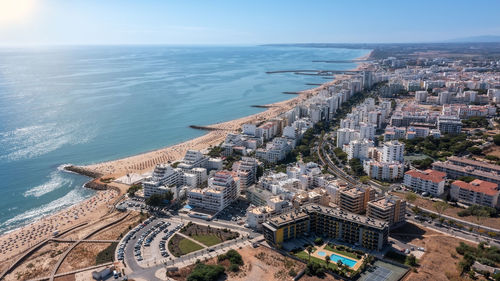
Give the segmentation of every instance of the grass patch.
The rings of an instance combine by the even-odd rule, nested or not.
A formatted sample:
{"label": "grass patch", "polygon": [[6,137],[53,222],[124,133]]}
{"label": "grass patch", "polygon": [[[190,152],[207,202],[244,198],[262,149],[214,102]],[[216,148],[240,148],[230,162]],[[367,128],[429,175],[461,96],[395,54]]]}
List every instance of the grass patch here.
{"label": "grass patch", "polygon": [[114,260],[114,253],[118,244],[117,242],[112,242],[111,245],[110,245],[103,250],[97,254],[96,259],[96,265],[97,265],[109,262],[113,262]]}
{"label": "grass patch", "polygon": [[179,249],[181,250],[182,254],[186,254],[199,250],[203,249],[203,247],[196,243],[188,239],[184,238],[185,239],[180,240],[179,245]]}
{"label": "grass patch", "polygon": [[212,246],[218,244],[222,242],[220,238],[213,234],[209,234],[205,235],[195,235],[191,236],[193,239],[207,246]]}
{"label": "grass patch", "polygon": [[[309,256],[307,252],[303,251],[297,253],[294,255],[303,260],[307,263],[309,260]],[[311,256],[310,259],[311,262],[317,263],[323,266],[326,266],[326,261],[322,259],[321,259]],[[337,270],[337,264],[331,262],[328,264],[328,268],[333,270]]]}
{"label": "grass patch", "polygon": [[333,248],[328,245],[325,245],[325,249],[345,256],[348,257],[352,258],[359,261],[358,254],[351,252],[344,251],[336,249]]}

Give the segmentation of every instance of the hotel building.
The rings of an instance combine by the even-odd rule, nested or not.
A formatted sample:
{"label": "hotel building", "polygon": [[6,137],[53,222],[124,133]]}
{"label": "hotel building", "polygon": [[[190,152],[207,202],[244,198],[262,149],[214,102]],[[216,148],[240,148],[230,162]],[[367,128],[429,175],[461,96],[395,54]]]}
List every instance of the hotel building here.
{"label": "hotel building", "polygon": [[322,206],[315,204],[310,204],[301,209],[277,216],[272,217],[263,224],[264,236],[268,243],[272,245],[279,245],[288,240],[314,233],[326,237],[337,239],[346,243],[360,246],[366,249],[380,251],[388,242],[389,227],[387,222],[382,221],[344,211]]}

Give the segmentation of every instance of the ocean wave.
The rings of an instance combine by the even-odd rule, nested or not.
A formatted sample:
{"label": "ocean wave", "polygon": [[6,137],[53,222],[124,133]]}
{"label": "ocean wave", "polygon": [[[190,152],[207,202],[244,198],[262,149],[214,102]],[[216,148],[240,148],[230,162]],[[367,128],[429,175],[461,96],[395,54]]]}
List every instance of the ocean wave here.
{"label": "ocean wave", "polygon": [[29,210],[14,217],[6,221],[0,225],[0,233],[8,232],[13,230],[24,225],[31,223],[45,216],[56,213],[56,212],[73,205],[82,201],[89,197],[83,192],[83,188],[78,189],[74,189],[62,197],[49,203],[33,209]]}
{"label": "ocean wave", "polygon": [[67,124],[60,126],[55,123],[47,123],[47,124],[31,126],[0,133],[0,147],[3,147],[0,151],[0,160],[5,160],[14,161],[24,159],[29,159],[43,155],[53,151],[61,147],[66,144],[76,144],[88,142],[95,136],[95,132],[92,132],[93,129],[88,125],[86,129],[82,129],[82,124]]}
{"label": "ocean wave", "polygon": [[58,170],[51,173],[48,181],[40,185],[34,187],[30,189],[24,193],[24,197],[32,196],[37,197],[39,197],[55,190],[66,185],[70,185],[74,182],[72,180],[61,175],[61,171]]}

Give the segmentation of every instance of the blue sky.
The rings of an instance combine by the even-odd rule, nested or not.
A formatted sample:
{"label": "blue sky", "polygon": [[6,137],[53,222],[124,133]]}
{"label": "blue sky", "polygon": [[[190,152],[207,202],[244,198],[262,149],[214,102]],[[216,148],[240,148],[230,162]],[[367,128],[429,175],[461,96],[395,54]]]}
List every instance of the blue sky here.
{"label": "blue sky", "polygon": [[336,42],[426,42],[481,35],[500,35],[500,1],[493,0],[455,1],[400,0],[396,1],[382,0],[310,0],[306,1],[282,0],[271,1],[249,0],[245,1],[233,0],[162,1],[154,0],[0,0],[0,45],[58,44],[251,44],[274,43]]}

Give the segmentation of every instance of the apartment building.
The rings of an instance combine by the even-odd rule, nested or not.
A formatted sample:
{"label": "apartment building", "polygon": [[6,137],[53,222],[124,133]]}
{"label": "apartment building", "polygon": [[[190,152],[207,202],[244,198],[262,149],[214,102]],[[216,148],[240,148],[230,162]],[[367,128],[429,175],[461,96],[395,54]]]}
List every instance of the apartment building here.
{"label": "apartment building", "polygon": [[442,134],[460,134],[461,132],[462,127],[462,123],[459,117],[455,116],[443,116],[443,115],[438,117],[437,126],[441,133]]}
{"label": "apartment building", "polygon": [[358,214],[365,213],[367,208],[368,202],[374,199],[376,194],[375,190],[368,186],[359,186],[353,188],[341,190],[340,193],[340,208],[347,211]]}
{"label": "apartment building", "polygon": [[397,140],[393,140],[384,143],[382,153],[382,162],[403,162],[404,160],[403,156],[404,154],[404,143],[402,143]]}
{"label": "apartment building", "polygon": [[243,192],[250,186],[256,182],[258,164],[256,158],[247,157],[243,157],[240,161],[235,162],[232,167],[232,169],[240,179],[240,191]]}
{"label": "apartment building", "polygon": [[411,170],[406,172],[404,178],[404,183],[403,183],[406,187],[410,188],[416,192],[420,193],[427,192],[434,196],[440,196],[444,191],[445,180],[446,174],[435,170],[428,169],[424,171],[416,170]]}
{"label": "apartment building", "polygon": [[488,172],[483,170],[477,169],[477,167],[471,166],[466,166],[456,165],[449,161],[444,162],[438,161],[432,164],[433,169],[439,171],[446,173],[447,177],[451,179],[457,179],[464,176],[468,176],[485,181],[491,182],[500,185],[500,175],[493,171]]}
{"label": "apartment building", "polygon": [[447,158],[447,161],[452,164],[464,167],[472,167],[476,170],[495,173],[500,175],[500,165],[497,165],[471,159],[470,159],[463,157],[461,157],[451,156]]}
{"label": "apartment building", "polygon": [[404,169],[404,165],[400,162],[380,162],[371,160],[369,161],[364,161],[363,165],[365,173],[370,177],[375,179],[387,181],[393,181],[403,177]]}
{"label": "apartment building", "polygon": [[367,215],[368,217],[388,222],[391,227],[405,221],[406,207],[406,201],[400,199],[395,197],[384,197],[368,202]]}
{"label": "apartment building", "polygon": [[388,237],[389,227],[387,222],[374,219],[348,212],[314,204],[309,204],[300,209],[292,212],[269,218],[263,225],[264,236],[269,244],[277,246],[288,240],[313,233],[332,238],[367,249],[380,251],[388,242]]}
{"label": "apartment building", "polygon": [[189,191],[187,195],[188,199],[188,203],[192,208],[197,208],[216,213],[222,210],[235,200],[236,200],[239,195],[238,184],[233,177],[232,173],[228,171],[220,171],[215,173],[213,177],[209,178],[208,183],[208,188],[202,189],[193,189]]}
{"label": "apartment building", "polygon": [[476,179],[468,183],[460,180],[454,181],[451,185],[450,195],[452,199],[456,200],[459,202],[470,205],[481,205],[491,207],[500,207],[499,202],[499,198],[500,190],[498,184],[493,183],[477,179]]}

